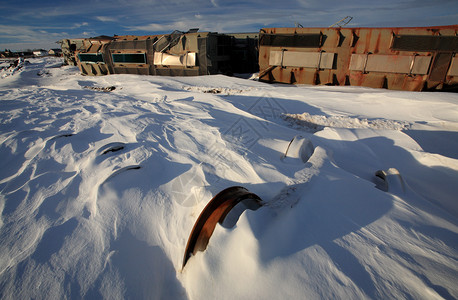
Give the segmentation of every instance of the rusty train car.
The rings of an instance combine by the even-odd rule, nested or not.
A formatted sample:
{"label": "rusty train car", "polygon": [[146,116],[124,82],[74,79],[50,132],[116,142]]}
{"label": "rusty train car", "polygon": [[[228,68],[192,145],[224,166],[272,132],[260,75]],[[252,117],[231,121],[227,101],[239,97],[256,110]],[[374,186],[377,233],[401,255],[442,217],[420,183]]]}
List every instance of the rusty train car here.
{"label": "rusty train car", "polygon": [[264,28],[257,33],[221,34],[213,32],[200,32],[193,30],[186,32],[175,31],[165,35],[99,37],[84,39],[62,40],[61,45],[67,62],[78,66],[84,75],[133,74],[173,76],[192,76],[216,74],[253,73],[259,71],[259,81],[295,84],[332,85],[345,85],[413,91],[435,90],[456,91],[458,87],[458,24],[449,26],[377,28]]}
{"label": "rusty train car", "polygon": [[94,38],[67,40],[62,40],[61,45],[65,46],[69,64],[75,63],[80,69],[82,74],[89,75],[129,74],[173,76],[192,76],[216,74],[253,73],[258,71],[257,54],[258,33],[222,34],[210,32],[199,32],[195,29],[187,32],[174,31],[170,34],[163,35],[98,37]]}
{"label": "rusty train car", "polygon": [[259,37],[259,62],[260,70],[259,79],[263,81],[295,84],[332,85],[348,85],[411,91],[456,89],[458,85],[458,57],[455,56],[458,51],[458,25],[450,26],[399,28],[262,28]]}

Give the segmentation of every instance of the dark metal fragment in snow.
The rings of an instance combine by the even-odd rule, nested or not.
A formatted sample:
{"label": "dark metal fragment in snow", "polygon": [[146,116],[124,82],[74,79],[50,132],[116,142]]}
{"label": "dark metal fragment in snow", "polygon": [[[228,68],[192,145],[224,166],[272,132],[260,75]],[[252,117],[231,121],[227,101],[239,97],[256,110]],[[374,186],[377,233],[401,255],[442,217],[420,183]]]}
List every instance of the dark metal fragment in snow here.
{"label": "dark metal fragment in snow", "polygon": [[104,145],[96,152],[100,155],[104,155],[107,154],[111,152],[116,152],[121,150],[125,148],[125,144],[120,142],[115,142]]}
{"label": "dark metal fragment in snow", "polygon": [[122,173],[129,170],[136,170],[141,168],[141,166],[139,165],[134,165],[130,166],[124,167],[120,169],[119,169],[114,172],[109,176],[105,179],[105,181],[100,185],[104,185],[105,183],[121,173]]}
{"label": "dark metal fragment in snow", "polygon": [[397,194],[401,194],[405,193],[406,189],[406,185],[399,171],[395,168],[390,168],[387,170],[380,170],[376,171],[374,180],[375,178],[376,188],[377,188],[383,191],[392,193]]}
{"label": "dark metal fragment in snow", "polygon": [[96,91],[109,92],[110,92],[116,89],[116,87],[115,86],[103,87],[84,86],[84,88]]}
{"label": "dark metal fragment in snow", "polygon": [[102,155],[104,155],[108,153],[113,152],[119,151],[125,148],[123,147],[125,146],[119,145],[117,146],[115,146],[108,149],[103,152]]}

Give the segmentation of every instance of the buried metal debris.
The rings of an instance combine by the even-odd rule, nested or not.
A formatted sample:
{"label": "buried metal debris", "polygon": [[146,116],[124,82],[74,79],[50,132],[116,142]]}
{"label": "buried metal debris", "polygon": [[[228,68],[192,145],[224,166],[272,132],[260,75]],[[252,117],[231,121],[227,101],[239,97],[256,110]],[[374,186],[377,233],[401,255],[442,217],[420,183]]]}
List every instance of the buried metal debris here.
{"label": "buried metal debris", "polygon": [[392,193],[397,194],[404,194],[406,190],[406,185],[399,171],[395,168],[390,168],[387,170],[379,170],[375,172],[375,176],[374,181],[377,188],[383,191]]}
{"label": "buried metal debris", "polygon": [[286,162],[286,161],[290,160],[295,163],[298,158],[304,163],[308,161],[314,152],[314,146],[310,140],[299,135],[293,138],[289,143],[287,148],[283,156],[282,155],[282,160]]}
{"label": "buried metal debris", "polygon": [[185,251],[183,261],[183,269],[190,257],[198,251],[204,251],[206,248],[217,223],[221,224],[225,223],[234,226],[239,216],[228,216],[231,210],[240,203],[244,205],[247,209],[255,210],[262,206],[262,200],[255,194],[250,192],[245,188],[238,186],[233,186],[222,191],[212,198],[203,210],[195,223],[188,240]]}

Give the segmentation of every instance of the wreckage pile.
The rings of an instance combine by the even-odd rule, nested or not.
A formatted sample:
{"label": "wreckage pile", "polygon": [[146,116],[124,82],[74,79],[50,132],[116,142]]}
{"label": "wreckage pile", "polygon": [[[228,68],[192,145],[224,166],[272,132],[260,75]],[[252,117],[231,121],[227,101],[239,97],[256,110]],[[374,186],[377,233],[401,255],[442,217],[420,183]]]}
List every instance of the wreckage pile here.
{"label": "wreckage pile", "polygon": [[431,90],[456,90],[458,85],[458,59],[454,56],[458,49],[458,25],[447,26],[402,28],[265,28],[256,33],[222,34],[211,32],[200,32],[196,29],[185,32],[175,31],[170,34],[142,36],[105,36],[83,39],[65,39],[60,41],[66,62],[79,67],[83,75],[129,74],[175,76],[192,76],[216,74],[259,73],[259,81],[295,84],[332,85],[346,85],[414,91]]}

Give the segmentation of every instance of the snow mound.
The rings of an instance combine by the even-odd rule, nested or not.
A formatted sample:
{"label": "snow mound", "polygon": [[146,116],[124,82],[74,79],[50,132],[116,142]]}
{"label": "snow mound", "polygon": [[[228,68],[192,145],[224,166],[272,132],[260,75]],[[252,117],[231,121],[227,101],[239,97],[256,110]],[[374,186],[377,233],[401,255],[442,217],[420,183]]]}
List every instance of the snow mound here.
{"label": "snow mound", "polygon": [[385,119],[374,119],[358,118],[342,116],[335,116],[313,115],[305,112],[301,114],[284,114],[283,118],[291,124],[294,128],[315,131],[319,131],[326,127],[345,128],[367,128],[378,129],[401,130],[405,130],[411,128],[411,122],[389,120]]}
{"label": "snow mound", "polygon": [[[75,67],[63,66],[60,58],[33,58],[18,71],[0,81],[0,298],[5,299],[328,299],[458,299],[458,201],[458,95],[445,93],[413,93],[350,87],[327,87],[271,85],[256,81],[218,75],[195,77],[163,77],[134,75],[82,76]],[[261,198],[264,205],[255,211],[248,210],[233,218],[235,227],[216,225],[205,252],[196,252],[182,269],[184,251],[191,230],[200,213],[213,196],[231,186],[242,186]]]}
{"label": "snow mound", "polygon": [[220,87],[204,87],[190,86],[186,86],[188,87],[184,87],[184,90],[195,92],[200,92],[204,93],[217,94],[227,95],[240,94],[249,91],[253,89],[249,89],[251,88],[243,89],[226,88]]}

